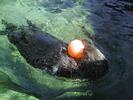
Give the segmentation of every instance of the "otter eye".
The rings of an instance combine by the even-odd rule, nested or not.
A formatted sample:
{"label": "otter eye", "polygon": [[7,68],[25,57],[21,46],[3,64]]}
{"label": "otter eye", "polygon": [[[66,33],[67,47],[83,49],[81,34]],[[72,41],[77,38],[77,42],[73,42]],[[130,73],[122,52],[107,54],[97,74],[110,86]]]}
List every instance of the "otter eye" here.
{"label": "otter eye", "polygon": [[62,53],[66,53],[66,51],[67,51],[65,47],[62,47],[61,50]]}
{"label": "otter eye", "polygon": [[78,59],[82,58],[84,55],[84,49],[85,47],[81,40],[75,40],[71,41],[68,45],[68,54],[72,57]]}

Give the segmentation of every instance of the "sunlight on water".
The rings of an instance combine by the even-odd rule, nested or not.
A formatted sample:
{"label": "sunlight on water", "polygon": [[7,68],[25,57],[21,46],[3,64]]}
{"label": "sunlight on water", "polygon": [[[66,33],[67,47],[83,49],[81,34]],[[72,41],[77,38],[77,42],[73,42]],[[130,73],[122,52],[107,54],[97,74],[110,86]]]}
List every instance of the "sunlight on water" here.
{"label": "sunlight on water", "polygon": [[[66,99],[75,100],[79,99],[94,100],[99,100],[100,97],[103,100],[132,100],[133,85],[132,76],[133,78],[132,70],[133,62],[132,64],[133,56],[133,47],[132,45],[133,41],[132,37],[133,35],[133,31],[132,2],[129,0],[126,1],[122,0],[119,1],[115,0],[77,0],[14,0],[1,0],[0,3],[0,54],[0,92],[2,95],[3,100],[13,100],[17,97],[21,100],[39,100],[37,99],[46,100],[62,100]],[[74,80],[58,77],[53,76],[44,71],[35,68],[30,65],[26,61],[21,55],[18,50],[14,45],[10,43],[6,35],[11,33],[4,32],[6,26],[2,23],[2,19],[9,23],[13,23],[15,25],[19,27],[23,25],[27,27],[27,20],[29,20],[34,24],[45,32],[47,32],[53,36],[65,42],[68,42],[74,39],[87,39],[95,43],[98,48],[103,52],[109,61],[110,66],[109,73],[102,78],[94,82],[86,81],[78,79]],[[91,37],[95,37],[95,42],[90,39],[84,35],[84,31]],[[11,96],[14,95],[14,97]]]}

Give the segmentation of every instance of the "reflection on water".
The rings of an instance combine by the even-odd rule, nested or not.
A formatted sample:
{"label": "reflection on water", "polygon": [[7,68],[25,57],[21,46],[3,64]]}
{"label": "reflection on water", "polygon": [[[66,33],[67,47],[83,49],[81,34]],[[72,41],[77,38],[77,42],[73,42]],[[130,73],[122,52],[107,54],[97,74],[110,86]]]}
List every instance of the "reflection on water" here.
{"label": "reflection on water", "polygon": [[[126,1],[122,0],[118,2],[118,0],[101,0],[103,1],[97,0],[93,0],[93,2],[88,1],[91,6],[91,12],[94,14],[90,17],[88,17],[88,20],[90,20],[92,25],[93,26],[96,33],[96,42],[99,47],[105,54],[109,60],[110,62],[110,73],[102,79],[94,83],[94,87],[95,95],[91,98],[94,99],[99,100],[100,97],[101,99],[102,100],[132,100],[133,98],[132,94],[133,90],[133,85],[132,87],[133,81],[133,62],[132,64],[133,58],[133,26],[133,12],[131,11],[133,3],[131,2]],[[88,7],[86,4],[84,6]]]}

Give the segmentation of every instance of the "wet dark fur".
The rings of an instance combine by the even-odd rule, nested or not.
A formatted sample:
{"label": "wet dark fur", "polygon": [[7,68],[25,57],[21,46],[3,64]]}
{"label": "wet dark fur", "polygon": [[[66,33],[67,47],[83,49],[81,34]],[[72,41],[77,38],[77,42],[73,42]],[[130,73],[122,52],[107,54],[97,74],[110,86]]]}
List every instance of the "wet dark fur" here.
{"label": "wet dark fur", "polygon": [[[83,43],[86,45],[86,57],[83,58],[85,59],[75,59],[69,56],[66,49],[68,44],[56,38],[36,27],[30,23],[29,22],[29,26],[25,27],[23,26],[19,28],[16,28],[16,27],[12,25],[6,24],[7,27],[6,32],[7,30],[9,34],[8,35],[10,41],[14,44],[15,44],[18,49],[22,55],[27,61],[30,64],[34,67],[36,68],[48,70],[46,71],[57,76],[62,76],[72,78],[85,78],[94,80],[103,76],[108,72],[108,63],[106,59],[91,61],[93,60],[88,60],[89,58],[87,55],[87,54],[89,51],[87,48],[90,46],[87,40],[83,40]],[[93,49],[95,49],[95,47],[91,47],[93,48],[91,51],[93,54]]]}

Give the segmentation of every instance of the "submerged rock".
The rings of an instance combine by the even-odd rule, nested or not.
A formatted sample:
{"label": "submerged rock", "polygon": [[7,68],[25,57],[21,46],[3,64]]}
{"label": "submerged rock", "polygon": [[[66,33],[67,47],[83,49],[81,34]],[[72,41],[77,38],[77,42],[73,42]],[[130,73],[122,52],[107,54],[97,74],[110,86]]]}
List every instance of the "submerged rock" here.
{"label": "submerged rock", "polygon": [[32,25],[29,21],[29,26],[23,26],[19,28],[16,27],[10,24],[5,25],[7,26],[6,31],[8,31],[8,36],[11,43],[15,44],[21,54],[26,60],[26,61],[34,67],[37,68],[44,70],[53,75],[61,76],[69,78],[82,78],[94,80],[99,78],[105,75],[108,71],[108,62],[102,53],[94,46],[89,44],[90,43],[86,40],[82,40],[83,44],[85,45],[85,49],[84,51],[85,57],[82,59],[75,59],[71,57],[67,54],[67,46],[68,44],[54,37],[38,28],[34,25]]}

